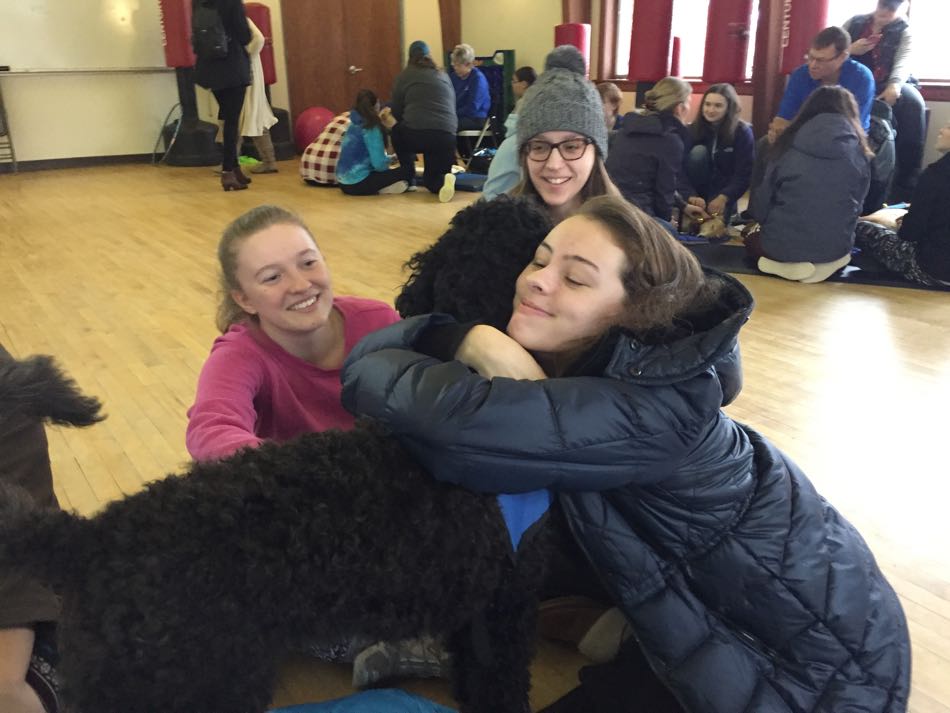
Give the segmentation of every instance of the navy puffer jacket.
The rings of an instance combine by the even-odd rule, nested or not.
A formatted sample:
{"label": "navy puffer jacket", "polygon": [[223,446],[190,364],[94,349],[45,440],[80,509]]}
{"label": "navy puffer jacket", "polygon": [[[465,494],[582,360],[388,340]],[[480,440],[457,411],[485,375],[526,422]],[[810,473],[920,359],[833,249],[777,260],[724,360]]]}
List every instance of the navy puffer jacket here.
{"label": "navy puffer jacket", "polygon": [[674,207],[695,193],[687,178],[685,167],[686,157],[692,145],[690,134],[682,122],[670,113],[657,113],[643,114],[632,112],[624,116],[621,129],[612,137],[609,153],[605,164],[609,175],[626,199],[650,215],[669,221]]}
{"label": "navy puffer jacket", "polygon": [[691,332],[660,345],[645,345],[627,334],[618,337],[603,375],[528,381],[482,378],[458,362],[443,362],[411,350],[426,326],[447,318],[430,316],[408,319],[363,339],[344,366],[343,402],[351,411],[383,420],[437,478],[483,492],[524,492],[548,487],[556,492],[576,539],[628,618],[650,665],[690,713],[873,713],[906,711],[910,672],[910,645],[901,605],[859,533],[819,495],[799,468],[760,435],[728,418],[719,408],[728,397],[714,365],[735,351],[737,334],[752,309],[751,295],[732,277],[708,273],[721,286],[718,302],[693,320]]}

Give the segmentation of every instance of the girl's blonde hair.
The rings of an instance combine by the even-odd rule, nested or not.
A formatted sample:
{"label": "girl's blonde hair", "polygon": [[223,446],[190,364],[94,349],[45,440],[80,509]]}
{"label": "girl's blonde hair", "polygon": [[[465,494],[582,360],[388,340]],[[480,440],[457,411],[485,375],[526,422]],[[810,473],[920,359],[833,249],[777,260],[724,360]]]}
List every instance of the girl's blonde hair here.
{"label": "girl's blonde hair", "polygon": [[217,251],[220,271],[219,276],[219,301],[216,313],[216,326],[223,335],[234,324],[244,321],[254,321],[258,318],[245,312],[232,297],[232,291],[241,289],[237,276],[237,259],[240,247],[247,238],[273,225],[288,224],[300,227],[313,239],[312,234],[301,218],[291,211],[272,205],[262,205],[246,212],[230,223],[224,230],[219,242]]}
{"label": "girl's blonde hair", "polygon": [[645,94],[645,106],[648,113],[667,113],[672,111],[677,105],[687,101],[692,93],[691,84],[677,77],[665,77],[658,82],[649,90]]}

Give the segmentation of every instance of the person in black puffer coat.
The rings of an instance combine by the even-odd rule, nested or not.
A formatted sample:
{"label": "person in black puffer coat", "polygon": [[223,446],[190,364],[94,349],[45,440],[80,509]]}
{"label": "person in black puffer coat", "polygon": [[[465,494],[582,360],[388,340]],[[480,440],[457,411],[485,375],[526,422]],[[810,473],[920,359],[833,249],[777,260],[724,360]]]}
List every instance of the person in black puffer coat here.
{"label": "person in black puffer coat", "polygon": [[687,178],[686,158],[692,145],[692,138],[685,124],[690,108],[691,85],[681,79],[667,76],[645,94],[646,111],[630,112],[624,116],[621,129],[612,139],[606,163],[608,174],[625,198],[650,215],[660,220],[671,231],[670,221],[674,207],[685,209],[699,219],[704,216],[705,201],[699,206],[687,205],[686,199],[697,194]]}
{"label": "person in black puffer coat", "polygon": [[[757,432],[728,418],[720,409],[737,391],[722,358],[736,351],[738,333],[754,306],[750,293],[731,276],[701,269],[694,257],[644,214],[614,197],[591,199],[549,234],[517,281],[513,313],[505,334],[486,326],[462,327],[444,315],[415,316],[366,337],[343,365],[343,402],[352,412],[382,420],[436,478],[484,492],[529,494],[546,489],[555,496],[575,540],[635,631],[627,646],[636,646],[656,676],[688,713],[841,713],[900,713],[906,710],[910,675],[910,643],[902,607],[860,535],[814,488],[799,468]],[[629,688],[627,710],[635,710],[639,689]],[[477,275],[482,267],[468,255],[470,269]]]}
{"label": "person in black puffer coat", "polygon": [[888,211],[882,211],[859,221],[855,231],[855,243],[889,269],[900,274],[907,279],[924,285],[950,287],[950,211],[947,206],[947,199],[950,194],[950,121],[938,131],[936,148],[944,156],[928,166],[922,174],[913,195],[910,207],[898,224],[889,219]]}
{"label": "person in black puffer coat", "polygon": [[196,84],[212,91],[219,107],[218,119],[223,120],[221,185],[225,191],[245,189],[251,180],[241,172],[237,158],[239,131],[239,122],[247,86],[251,84],[250,63],[245,47],[252,39],[242,0],[192,0],[193,6],[200,4],[212,4],[217,9],[228,37],[228,52],[224,58],[210,59],[197,56],[194,74]]}

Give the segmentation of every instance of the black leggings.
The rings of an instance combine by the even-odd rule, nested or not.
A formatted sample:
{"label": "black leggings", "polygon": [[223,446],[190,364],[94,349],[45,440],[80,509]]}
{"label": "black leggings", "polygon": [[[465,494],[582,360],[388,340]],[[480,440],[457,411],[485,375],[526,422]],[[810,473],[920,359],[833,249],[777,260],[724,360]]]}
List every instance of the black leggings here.
{"label": "black leggings", "polygon": [[219,105],[218,118],[223,121],[223,135],[222,170],[226,172],[234,170],[238,166],[237,155],[237,146],[240,116],[244,101],[246,90],[243,86],[214,90],[212,92]]}
{"label": "black leggings", "polygon": [[373,171],[364,179],[358,183],[349,185],[340,183],[340,188],[344,194],[358,196],[376,195],[383,189],[399,181],[405,180],[401,169],[391,169],[383,172]]}
{"label": "black leggings", "polygon": [[431,193],[438,193],[443,184],[445,174],[450,172],[455,161],[456,141],[455,134],[446,131],[434,130],[420,130],[407,128],[400,122],[394,126],[391,133],[394,149],[401,165],[402,177],[412,185],[416,183],[415,165],[416,153],[422,153],[424,158],[424,167],[423,184]]}

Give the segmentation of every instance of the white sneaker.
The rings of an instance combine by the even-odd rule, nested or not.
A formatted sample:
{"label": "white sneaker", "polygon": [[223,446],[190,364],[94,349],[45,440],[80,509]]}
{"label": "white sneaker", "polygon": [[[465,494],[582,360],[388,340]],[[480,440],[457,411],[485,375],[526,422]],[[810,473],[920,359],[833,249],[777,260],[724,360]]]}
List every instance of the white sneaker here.
{"label": "white sneaker", "polygon": [[838,260],[827,263],[815,263],[815,270],[813,274],[799,281],[805,284],[812,284],[821,282],[829,278],[832,274],[845,267],[850,263],[851,257],[850,252]]}
{"label": "white sneaker", "polygon": [[605,663],[615,659],[624,641],[631,636],[632,630],[624,614],[618,608],[614,607],[605,612],[591,627],[578,644],[578,651],[592,661],[596,663]]}
{"label": "white sneaker", "polygon": [[409,188],[408,182],[404,180],[399,180],[379,190],[377,194],[400,194],[406,192]]}
{"label": "white sneaker", "polygon": [[445,174],[443,185],[439,191],[438,196],[441,203],[446,203],[452,200],[455,194],[455,186],[456,180],[455,175],[451,173]]}
{"label": "white sneaker", "polygon": [[761,272],[776,275],[788,280],[799,281],[803,281],[815,274],[815,265],[810,262],[780,262],[764,257],[760,257],[757,263],[757,267]]}

